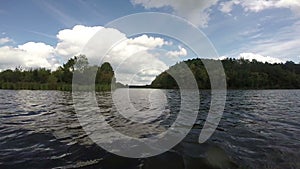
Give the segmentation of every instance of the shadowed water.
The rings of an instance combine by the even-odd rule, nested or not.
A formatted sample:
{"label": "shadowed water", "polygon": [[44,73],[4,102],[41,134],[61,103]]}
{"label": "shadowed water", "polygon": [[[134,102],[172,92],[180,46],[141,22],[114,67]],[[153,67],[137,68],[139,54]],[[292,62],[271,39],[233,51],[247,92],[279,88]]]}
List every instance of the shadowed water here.
{"label": "shadowed water", "polygon": [[[222,119],[215,133],[205,144],[198,144],[198,136],[205,121],[210,103],[210,91],[200,91],[201,102],[198,117],[195,124],[187,137],[172,149],[165,153],[154,157],[139,159],[133,159],[116,156],[104,150],[92,141],[82,128],[77,118],[73,105],[71,92],[49,91],[18,91],[0,90],[0,168],[118,168],[122,169],[129,168],[187,168],[191,169],[202,168],[300,168],[299,156],[300,142],[300,90],[236,90],[228,91],[226,106]],[[145,119],[148,126],[127,119],[118,113],[112,103],[111,93],[97,93],[97,99],[100,109],[100,113],[106,117],[106,121],[117,130],[126,134],[139,138],[150,137],[166,130],[175,120],[180,107],[180,92],[175,90],[162,90],[167,101],[163,111],[161,105],[157,105],[156,109],[143,96],[153,89],[131,89],[130,94],[133,104],[136,108],[145,112],[144,116],[138,116],[136,121]],[[151,110],[161,113],[153,116]]]}

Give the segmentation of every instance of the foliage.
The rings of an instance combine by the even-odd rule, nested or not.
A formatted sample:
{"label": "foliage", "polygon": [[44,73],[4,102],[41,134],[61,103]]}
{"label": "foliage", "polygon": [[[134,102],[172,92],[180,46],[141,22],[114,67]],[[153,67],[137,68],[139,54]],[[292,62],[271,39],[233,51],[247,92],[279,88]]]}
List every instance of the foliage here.
{"label": "foliage", "polygon": [[[272,64],[259,62],[255,60],[250,61],[243,59],[226,59],[222,61],[226,76],[227,83],[228,89],[300,89],[300,64],[296,64],[290,61],[285,63],[278,63]],[[193,73],[200,89],[210,89],[210,84],[208,75],[204,66],[200,59],[192,59],[192,60],[183,61],[190,69]],[[157,76],[155,80],[152,82],[151,87],[160,88],[178,88],[175,80],[167,73],[175,70],[182,62],[171,67],[166,71]],[[176,72],[180,75],[180,70]]]}
{"label": "foliage", "polygon": [[[40,90],[55,90],[72,91],[72,81],[74,72],[76,71],[84,77],[84,82],[96,82],[95,87],[97,91],[110,90],[112,85],[114,85],[116,81],[113,69],[110,64],[106,62],[101,65],[101,67],[93,66],[89,66],[88,60],[85,55],[80,55],[74,57],[70,59],[56,70],[52,72],[50,70],[43,68],[24,70],[17,68],[14,70],[10,70],[10,69],[0,72],[0,89],[12,89],[19,90],[17,89]],[[91,76],[85,76],[90,74],[93,70],[97,70],[96,79],[91,79]]]}

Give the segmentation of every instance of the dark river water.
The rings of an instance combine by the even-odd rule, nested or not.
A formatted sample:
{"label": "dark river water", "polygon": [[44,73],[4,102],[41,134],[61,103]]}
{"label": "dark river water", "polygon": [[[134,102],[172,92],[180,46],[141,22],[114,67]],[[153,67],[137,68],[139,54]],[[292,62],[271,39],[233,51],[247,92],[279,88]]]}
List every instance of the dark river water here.
{"label": "dark river water", "polygon": [[[210,91],[200,91],[201,100],[199,113],[195,124],[189,133],[181,142],[165,153],[153,157],[136,159],[118,156],[108,152],[93,142],[80,125],[75,112],[71,92],[51,91],[18,91],[0,90],[0,168],[35,168],[39,169],[56,168],[97,168],[110,169],[149,168],[176,169],[186,168],[190,169],[203,168],[262,168],[277,169],[300,168],[300,90],[228,90],[227,99],[223,116],[217,129],[207,142],[199,144],[198,139],[201,129],[205,121],[210,104]],[[160,128],[166,129],[173,122],[180,107],[180,92],[175,90],[162,90],[169,100],[164,109],[150,109],[157,112],[161,111],[168,115],[167,118],[158,118],[152,125],[157,124],[162,126],[152,128],[150,133],[142,133],[139,126],[124,130],[138,137],[149,137],[158,133]],[[111,126],[121,129],[130,126],[132,122],[116,116],[110,93],[97,93],[97,101],[106,120]],[[152,89],[130,89],[133,104],[142,112],[136,120],[154,118],[149,110],[149,102],[145,98]]]}

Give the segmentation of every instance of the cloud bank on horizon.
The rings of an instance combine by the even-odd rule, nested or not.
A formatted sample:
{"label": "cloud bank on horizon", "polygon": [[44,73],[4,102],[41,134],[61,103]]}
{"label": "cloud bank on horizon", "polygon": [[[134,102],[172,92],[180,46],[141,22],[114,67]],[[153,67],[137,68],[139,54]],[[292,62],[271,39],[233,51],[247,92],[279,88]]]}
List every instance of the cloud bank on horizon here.
{"label": "cloud bank on horizon", "polygon": [[[255,0],[251,1],[245,0],[179,0],[175,1],[171,0],[131,0],[132,8],[141,7],[146,11],[158,11],[171,13],[183,17],[207,33],[209,38],[215,39],[217,49],[221,51],[221,58],[230,57],[237,58],[254,59],[264,62],[277,63],[292,60],[298,62],[300,59],[300,0]],[[119,38],[124,40],[115,46],[104,58],[104,61],[109,61],[117,71],[117,79],[123,83],[136,84],[143,84],[151,82],[160,72],[168,68],[170,63],[163,62],[157,55],[157,53],[171,60],[179,61],[190,56],[191,52],[185,47],[179,44],[174,44],[163,37],[158,37],[150,36],[145,34],[134,37],[128,37],[123,33],[118,30],[101,26],[86,26],[89,24],[78,24],[65,28],[56,31],[56,35],[46,35],[57,40],[56,44],[51,44],[32,40],[20,44],[16,42],[15,38],[11,38],[6,32],[2,32],[0,36],[0,70],[18,67],[29,68],[44,67],[54,70],[72,57],[79,54],[84,46],[93,35],[102,28],[107,32],[107,39],[114,38]],[[275,10],[285,14],[290,18],[274,18],[272,14]],[[56,8],[55,14],[62,14],[68,18],[73,18]],[[271,22],[265,20],[274,20],[280,27],[269,25]],[[241,32],[239,29],[239,23],[247,25]],[[247,24],[244,22],[239,22],[239,18],[246,19],[250,17]],[[226,32],[228,37],[220,38],[220,32]],[[106,44],[99,41],[99,50]],[[93,63],[97,62],[96,58],[89,58]],[[214,21],[222,15],[223,20]],[[132,74],[136,74],[135,79],[130,78]],[[226,24],[226,20],[230,20],[230,25]],[[262,18],[254,18],[261,14]],[[233,49],[230,49],[230,44],[233,44]],[[260,23],[253,22],[258,19]],[[274,32],[269,30],[276,29]],[[156,50],[161,52],[152,52]]]}

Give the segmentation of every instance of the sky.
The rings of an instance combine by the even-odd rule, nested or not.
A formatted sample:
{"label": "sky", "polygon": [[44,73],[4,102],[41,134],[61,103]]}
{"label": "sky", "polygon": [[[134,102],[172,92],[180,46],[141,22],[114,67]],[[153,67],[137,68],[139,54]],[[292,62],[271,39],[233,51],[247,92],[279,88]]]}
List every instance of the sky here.
{"label": "sky", "polygon": [[[54,70],[75,55],[79,54],[86,43],[101,29],[105,31],[107,39],[123,38],[122,42],[112,49],[105,59],[110,62],[117,71],[117,79],[123,83],[136,84],[149,84],[155,76],[176,62],[190,58],[197,57],[187,46],[171,38],[159,35],[143,34],[130,37],[118,29],[105,27],[106,24],[119,18],[127,15],[144,12],[160,12],[174,15],[184,18],[204,33],[214,46],[221,59],[226,57],[252,59],[264,62],[279,63],[289,61],[300,62],[300,0],[196,0],[118,0],[114,1],[106,0],[26,0],[22,1],[16,0],[1,0],[0,5],[0,70],[18,67],[27,68],[45,67]],[[170,25],[169,30],[175,29]]]}

